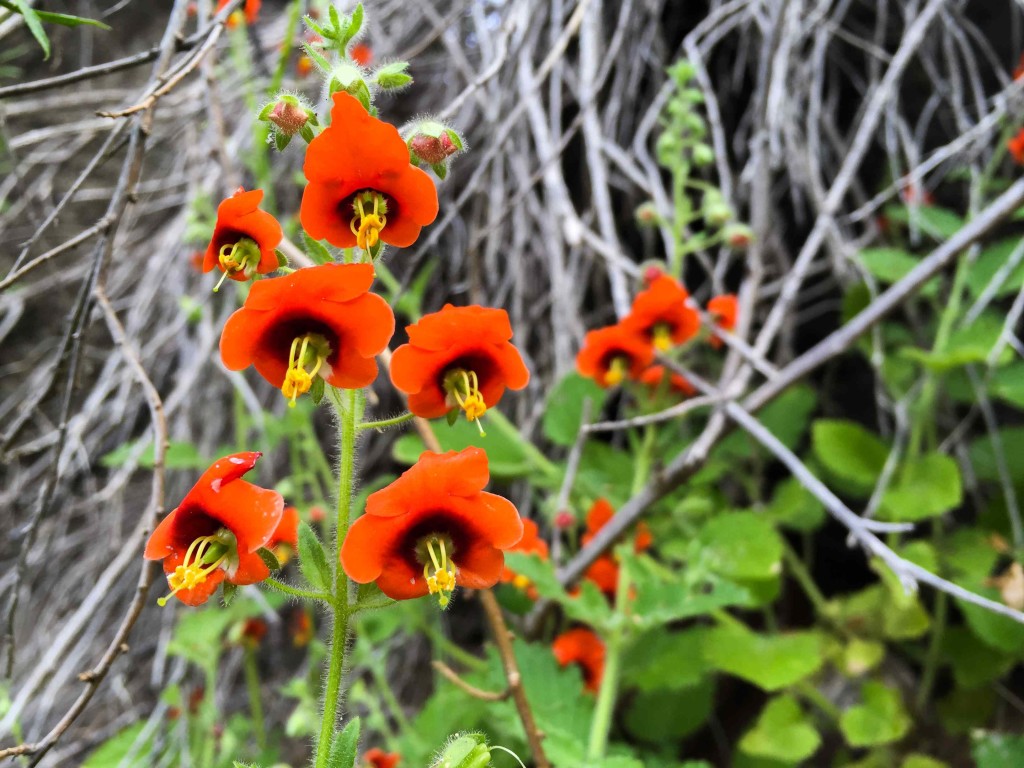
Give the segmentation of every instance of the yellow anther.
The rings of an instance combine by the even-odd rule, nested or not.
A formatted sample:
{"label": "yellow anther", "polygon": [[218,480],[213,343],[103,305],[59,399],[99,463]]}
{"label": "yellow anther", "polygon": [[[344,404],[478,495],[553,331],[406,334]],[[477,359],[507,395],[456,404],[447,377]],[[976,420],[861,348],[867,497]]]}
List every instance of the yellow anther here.
{"label": "yellow anther", "polygon": [[218,262],[223,272],[222,276],[214,288],[213,292],[218,292],[225,279],[229,276],[241,272],[248,278],[254,274],[260,262],[261,254],[258,244],[250,238],[244,237],[234,243],[229,243],[220,247],[218,254]]}
{"label": "yellow anther", "polygon": [[673,345],[671,334],[671,330],[669,326],[663,323],[660,323],[654,326],[652,334],[652,341],[654,348],[660,352],[668,351]]}
{"label": "yellow anther", "polygon": [[518,589],[524,591],[529,588],[532,582],[529,578],[521,574],[517,574],[512,581],[513,585]]}
{"label": "yellow anther", "polygon": [[[432,536],[426,542],[425,546],[431,562],[425,565],[423,571],[429,594],[437,594],[440,608],[446,608],[456,587],[457,566],[448,556],[444,537]],[[435,550],[435,546],[439,548],[439,553]]]}
{"label": "yellow anther", "polygon": [[[386,225],[387,204],[380,193],[369,191],[358,193],[353,202],[354,215],[350,222],[350,229],[357,239],[357,246],[365,251],[377,246],[380,240],[380,233]],[[373,207],[372,212],[367,211],[367,205],[372,199]]]}
{"label": "yellow anther", "polygon": [[612,360],[605,377],[606,384],[613,386],[621,384],[625,378],[628,371],[627,360],[623,357],[619,356]]}
{"label": "yellow anther", "polygon": [[[281,386],[282,394],[289,399],[289,407],[294,407],[298,396],[311,390],[313,378],[320,370],[330,353],[330,346],[324,337],[318,334],[308,333],[293,339],[290,350],[288,366],[284,381]],[[311,371],[306,370],[306,365],[312,365]]]}
{"label": "yellow anther", "polygon": [[447,390],[458,405],[464,412],[468,421],[477,423],[481,436],[486,436],[480,421],[488,409],[479,386],[479,381],[476,372],[459,369],[447,375],[445,385]]}
{"label": "yellow anther", "polygon": [[193,541],[186,552],[182,562],[167,578],[171,592],[157,601],[162,608],[169,599],[182,589],[192,589],[204,583],[209,575],[223,564],[228,558],[230,550],[224,543],[219,531],[217,534],[200,537]]}

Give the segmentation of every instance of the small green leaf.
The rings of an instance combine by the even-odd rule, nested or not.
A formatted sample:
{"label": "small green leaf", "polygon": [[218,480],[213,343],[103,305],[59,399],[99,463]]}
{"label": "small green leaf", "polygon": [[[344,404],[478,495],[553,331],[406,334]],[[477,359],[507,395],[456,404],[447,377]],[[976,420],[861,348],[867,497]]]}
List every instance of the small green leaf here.
{"label": "small green leaf", "polygon": [[969,630],[963,627],[948,627],[942,637],[943,659],[951,665],[955,682],[962,688],[975,688],[998,679],[1008,672],[1015,662],[1014,657],[997,651],[983,643]]}
{"label": "small green leaf", "polygon": [[26,25],[44,52],[44,59],[48,59],[50,55],[50,44],[41,22],[40,14],[36,11],[24,0],[10,0],[10,4],[4,2],[4,6],[22,15]]}
{"label": "small green leaf", "polygon": [[815,531],[825,520],[825,510],[823,505],[792,476],[780,482],[770,503],[764,510],[765,517],[781,526],[803,532]]}
{"label": "small green leaf", "polygon": [[322,402],[325,392],[325,380],[320,376],[315,376],[312,381],[309,393],[314,405],[318,405]]}
{"label": "small green leaf", "polygon": [[[978,317],[971,325],[953,331],[944,349],[938,352],[914,347],[905,347],[898,353],[903,357],[920,363],[929,369],[938,372],[945,372],[969,364],[986,362],[1000,339],[1006,319],[995,312],[986,312]],[[1006,363],[1013,357],[1013,350],[1006,344],[997,363]]]}
{"label": "small green leaf", "polygon": [[808,758],[817,751],[821,743],[821,737],[795,699],[787,694],[770,700],[763,709],[754,728],[743,736],[739,744],[740,749],[750,755],[791,763],[800,762]]}
{"label": "small green leaf", "polygon": [[322,545],[310,526],[305,522],[301,522],[298,529],[299,561],[300,569],[307,582],[317,590],[327,590],[331,580],[331,572]]}
{"label": "small green leaf", "polygon": [[[1000,241],[983,249],[969,269],[966,281],[968,290],[974,298],[980,297],[997,273],[1003,271],[1017,249],[1024,246],[1020,237],[1016,237]],[[994,298],[1002,298],[1017,293],[1024,284],[1024,260],[1019,259],[1014,269],[1008,271],[1001,283],[995,287]]]}
{"label": "small green leaf", "polygon": [[821,635],[815,632],[796,632],[771,635],[760,635],[738,626],[720,626],[708,631],[704,648],[704,657],[712,666],[724,672],[746,680],[771,693],[798,682],[815,673],[824,664],[824,645]]}
{"label": "small green leaf", "polygon": [[883,468],[889,453],[888,447],[876,436],[857,423],[851,421],[819,419],[812,425],[812,444],[815,455],[830,473],[850,484],[851,488],[864,495],[868,494],[874,486]]}
{"label": "small green leaf", "polygon": [[1020,768],[1024,763],[1024,736],[1012,734],[978,731],[973,734],[972,755],[978,768]]}
{"label": "small green leaf", "polygon": [[280,249],[275,249],[275,255],[277,259],[277,263],[279,268],[284,268],[288,267],[289,262],[287,257]]}
{"label": "small green leaf", "polygon": [[902,699],[898,691],[873,681],[868,681],[863,684],[861,692],[863,703],[846,710],[840,718],[840,728],[847,742],[854,747],[870,747],[893,742],[903,737],[910,728],[912,722],[904,707]]}
{"label": "small green leaf", "polygon": [[453,408],[447,412],[445,416],[446,422],[449,427],[453,427],[459,417],[460,412],[458,408]]}
{"label": "small green leaf", "polygon": [[336,732],[331,745],[327,763],[329,768],[354,768],[361,727],[360,718],[356,717],[349,722],[342,731]]}
{"label": "small green leaf", "polygon": [[[868,272],[884,285],[888,285],[897,282],[911,272],[920,262],[920,258],[900,249],[892,248],[873,248],[861,251],[859,255],[860,261]],[[935,296],[939,286],[938,278],[934,278],[926,283],[919,293],[923,296]]]}
{"label": "small green leaf", "polygon": [[952,510],[960,505],[963,494],[959,466],[951,457],[935,452],[906,463],[901,467],[894,482],[884,494],[879,511],[879,517],[885,520],[915,522],[937,516]]}
{"label": "small green leaf", "polygon": [[591,421],[597,420],[607,396],[607,391],[599,386],[593,379],[582,376],[574,372],[561,379],[550,392],[547,399],[542,425],[545,436],[556,444],[568,447],[574,445],[581,426],[583,406],[584,402],[589,400],[590,404],[589,412]]}
{"label": "small green leaf", "polygon": [[[92,751],[81,765],[81,768],[113,768],[121,764],[131,754],[135,754],[135,760],[141,760],[150,750],[151,739],[139,740],[147,723],[143,721],[133,724],[118,732]],[[137,764],[133,759],[132,763]]]}
{"label": "small green leaf", "polygon": [[225,580],[222,584],[222,603],[224,607],[229,607],[237,596],[238,589],[237,585]]}
{"label": "small green leaf", "polygon": [[280,132],[273,132],[275,146],[278,151],[282,151],[287,147],[293,136]]}
{"label": "small green leaf", "polygon": [[437,177],[442,181],[446,179],[448,171],[448,162],[439,162],[441,163],[432,164],[431,168]]}
{"label": "small green leaf", "polygon": [[280,570],[282,566],[274,553],[265,547],[262,547],[256,551],[260,558],[270,571],[273,572]]}
{"label": "small green leaf", "polygon": [[696,538],[709,562],[709,567],[718,574],[734,579],[764,579],[781,574],[782,540],[770,521],[752,512],[736,512],[710,518]]}
{"label": "small green leaf", "polygon": [[643,691],[686,688],[697,685],[709,670],[701,652],[705,641],[703,628],[695,627],[673,632],[659,627],[644,634],[628,647],[623,659],[623,678],[626,683]]}
{"label": "small green leaf", "polygon": [[914,753],[907,756],[901,764],[899,768],[950,768],[949,764],[928,756],[916,753]]}
{"label": "small green leaf", "polygon": [[332,263],[334,259],[330,251],[321,242],[314,239],[303,231],[303,236],[306,253],[317,265]]}
{"label": "small green leaf", "polygon": [[374,80],[380,87],[386,90],[398,89],[409,85],[414,79],[406,72],[409,66],[408,62],[400,61],[386,64],[377,69],[374,74]]}

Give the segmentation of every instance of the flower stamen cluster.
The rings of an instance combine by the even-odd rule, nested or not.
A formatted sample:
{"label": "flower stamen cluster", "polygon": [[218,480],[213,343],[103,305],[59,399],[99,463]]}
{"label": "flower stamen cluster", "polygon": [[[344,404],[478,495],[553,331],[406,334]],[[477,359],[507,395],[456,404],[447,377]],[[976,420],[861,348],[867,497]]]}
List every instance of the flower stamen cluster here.
{"label": "flower stamen cluster", "polygon": [[[294,338],[291,344],[287,371],[280,390],[289,401],[289,407],[295,407],[297,397],[309,391],[312,385],[312,379],[316,376],[331,353],[330,344],[324,336],[314,333],[306,333]],[[307,372],[306,365],[313,367]]]}
{"label": "flower stamen cluster", "polygon": [[[350,229],[357,239],[356,244],[366,252],[377,246],[380,240],[380,233],[387,224],[386,215],[388,211],[387,199],[381,194],[372,190],[366,190],[357,194],[353,201],[354,215],[350,223]],[[367,213],[366,208],[372,203],[373,209],[371,213]]]}
{"label": "flower stamen cluster", "polygon": [[[456,587],[457,568],[454,562],[448,555],[449,548],[454,551],[454,547],[449,537],[441,535],[430,535],[417,550],[424,549],[431,562],[424,564],[423,573],[430,594],[437,594],[439,604],[442,609],[446,608]],[[435,545],[439,551],[435,552]]]}
{"label": "flower stamen cluster", "polygon": [[194,540],[187,550],[182,563],[167,577],[171,592],[157,601],[161,608],[177,593],[183,589],[192,589],[204,583],[209,575],[228,560],[232,549],[228,541],[234,538],[227,529],[221,529],[214,534],[200,537]]}
{"label": "flower stamen cluster", "polygon": [[223,283],[229,276],[241,273],[247,279],[251,278],[256,272],[261,256],[259,245],[252,238],[244,237],[237,242],[224,244],[219,248],[218,257],[218,263],[223,272],[221,277],[214,287],[213,292],[218,292]]}

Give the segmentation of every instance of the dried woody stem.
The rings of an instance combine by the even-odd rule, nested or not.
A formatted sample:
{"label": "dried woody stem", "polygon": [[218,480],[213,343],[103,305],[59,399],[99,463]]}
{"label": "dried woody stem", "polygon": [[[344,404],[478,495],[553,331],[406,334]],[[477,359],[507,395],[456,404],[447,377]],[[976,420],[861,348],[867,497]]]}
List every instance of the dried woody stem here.
{"label": "dried woody stem", "polygon": [[444,677],[469,695],[480,700],[493,702],[506,700],[511,694],[511,689],[508,688],[500,692],[485,691],[465,681],[456,671],[440,660],[434,660],[431,665]]}

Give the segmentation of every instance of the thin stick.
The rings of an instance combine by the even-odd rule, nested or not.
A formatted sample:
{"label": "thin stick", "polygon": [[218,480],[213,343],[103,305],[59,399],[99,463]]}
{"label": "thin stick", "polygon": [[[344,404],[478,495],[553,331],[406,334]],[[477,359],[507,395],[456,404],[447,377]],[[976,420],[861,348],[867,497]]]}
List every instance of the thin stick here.
{"label": "thin stick", "polygon": [[502,701],[508,698],[511,694],[511,689],[508,688],[501,692],[494,692],[488,691],[478,688],[467,682],[462,678],[457,673],[441,660],[434,660],[430,663],[440,674],[459,688],[471,696],[478,699],[491,702]]}

